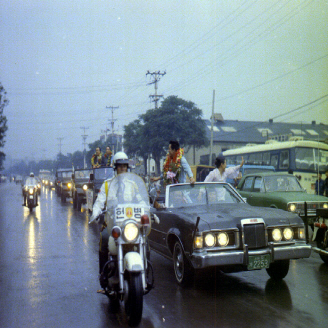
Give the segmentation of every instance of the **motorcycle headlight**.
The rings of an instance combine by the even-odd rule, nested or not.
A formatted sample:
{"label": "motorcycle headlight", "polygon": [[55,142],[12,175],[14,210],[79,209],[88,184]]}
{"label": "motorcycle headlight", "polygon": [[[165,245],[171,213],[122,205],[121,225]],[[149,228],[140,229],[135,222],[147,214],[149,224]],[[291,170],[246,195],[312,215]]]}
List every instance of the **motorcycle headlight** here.
{"label": "motorcycle headlight", "polygon": [[33,194],[34,191],[31,187],[29,190],[29,194]]}
{"label": "motorcycle headlight", "polygon": [[125,225],[123,233],[125,239],[130,242],[135,240],[136,239],[137,239],[139,232],[139,230],[136,224],[132,222],[129,223]]}
{"label": "motorcycle headlight", "polygon": [[272,237],[275,242],[277,242],[281,241],[282,237],[282,233],[280,229],[278,228],[276,228],[272,230]]}
{"label": "motorcycle headlight", "polygon": [[220,232],[217,237],[218,238],[218,242],[220,246],[227,246],[229,242],[229,238],[227,233],[225,232]]}
{"label": "motorcycle headlight", "polygon": [[288,227],[283,230],[283,235],[285,239],[285,240],[289,241],[293,239],[294,234],[292,229]]}
{"label": "motorcycle headlight", "polygon": [[72,184],[70,183],[68,183],[67,186],[69,189],[71,188]]}
{"label": "motorcycle headlight", "polygon": [[83,185],[83,189],[85,192],[88,188],[88,187],[85,183],[85,185]]}
{"label": "motorcycle headlight", "polygon": [[292,203],[288,205],[288,211],[293,212],[295,212],[297,208],[296,204],[295,204]]}
{"label": "motorcycle headlight", "polygon": [[205,245],[208,247],[213,247],[215,244],[215,236],[211,233],[207,233],[209,234],[206,234],[204,241],[205,239]]}
{"label": "motorcycle headlight", "polygon": [[41,185],[39,184],[36,186],[39,188],[41,188]]}
{"label": "motorcycle headlight", "polygon": [[327,209],[328,207],[328,203],[324,203],[323,206],[324,209]]}

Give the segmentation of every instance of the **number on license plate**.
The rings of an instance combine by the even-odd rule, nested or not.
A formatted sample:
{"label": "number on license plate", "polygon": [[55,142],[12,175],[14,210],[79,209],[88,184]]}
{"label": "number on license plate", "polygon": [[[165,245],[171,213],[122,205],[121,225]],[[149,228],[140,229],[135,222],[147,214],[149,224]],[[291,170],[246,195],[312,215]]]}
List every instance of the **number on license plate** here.
{"label": "number on license plate", "polygon": [[263,255],[249,256],[248,270],[253,270],[265,268],[269,268],[270,262],[270,254],[267,254]]}

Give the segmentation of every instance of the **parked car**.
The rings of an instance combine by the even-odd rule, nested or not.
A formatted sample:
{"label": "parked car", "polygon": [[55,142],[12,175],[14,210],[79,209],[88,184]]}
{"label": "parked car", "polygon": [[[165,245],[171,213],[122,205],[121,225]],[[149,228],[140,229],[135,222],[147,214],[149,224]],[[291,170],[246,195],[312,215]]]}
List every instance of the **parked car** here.
{"label": "parked car", "polygon": [[87,194],[87,207],[90,213],[91,211],[92,213],[93,205],[97,197],[97,195],[101,187],[103,182],[107,179],[112,178],[114,175],[114,169],[111,167],[101,167],[99,168],[94,168],[92,169],[92,173],[90,175],[90,184],[88,185]]}
{"label": "parked car", "polygon": [[311,246],[306,243],[304,222],[297,214],[277,209],[256,207],[248,205],[234,188],[229,183],[211,182],[210,183],[180,184],[166,186],[165,198],[160,205],[150,209],[153,215],[159,217],[160,223],[153,223],[149,239],[150,248],[165,257],[172,258],[176,281],[183,286],[191,283],[195,271],[207,267],[217,267],[224,272],[234,272],[251,270],[266,269],[270,277],[274,279],[282,279],[288,274],[290,259],[308,258],[311,253]]}
{"label": "parked car", "polygon": [[307,205],[308,224],[312,226],[316,218],[316,210],[322,208],[328,208],[328,201],[327,197],[309,194],[302,188],[298,180],[294,175],[285,173],[261,173],[250,174],[242,178],[238,186],[238,190],[241,196],[246,198],[248,204],[255,206],[278,208],[287,211],[297,213],[304,221],[305,217],[305,201]]}
{"label": "parked car", "polygon": [[81,206],[82,204],[86,204],[87,196],[87,190],[92,187],[92,183],[90,181],[90,174],[93,172],[92,169],[76,169],[72,175],[72,179],[71,196],[73,200],[73,207],[76,209],[80,211],[81,210]]}

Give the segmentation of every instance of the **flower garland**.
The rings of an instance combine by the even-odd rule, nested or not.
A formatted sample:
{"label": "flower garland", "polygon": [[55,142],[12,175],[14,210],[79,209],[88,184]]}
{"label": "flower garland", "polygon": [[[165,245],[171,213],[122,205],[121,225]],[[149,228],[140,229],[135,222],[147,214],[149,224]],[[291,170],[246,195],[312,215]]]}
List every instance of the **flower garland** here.
{"label": "flower garland", "polygon": [[164,162],[163,169],[164,186],[165,185],[166,185],[178,183],[178,179],[180,174],[181,160],[184,154],[184,152],[183,148],[179,148],[173,158],[170,157],[169,153],[168,153]]}

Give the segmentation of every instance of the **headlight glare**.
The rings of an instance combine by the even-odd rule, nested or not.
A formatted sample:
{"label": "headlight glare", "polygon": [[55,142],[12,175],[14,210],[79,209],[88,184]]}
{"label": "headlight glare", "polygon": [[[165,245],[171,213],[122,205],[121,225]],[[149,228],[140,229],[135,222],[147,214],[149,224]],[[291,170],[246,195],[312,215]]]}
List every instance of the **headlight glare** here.
{"label": "headlight glare", "polygon": [[217,237],[218,241],[218,244],[221,246],[227,246],[229,242],[229,238],[227,233],[225,232],[220,232]]}
{"label": "headlight glare", "polygon": [[278,228],[276,228],[272,230],[272,237],[275,242],[277,242],[281,241],[282,237],[282,234],[280,229]]}
{"label": "headlight glare", "polygon": [[215,244],[215,237],[212,233],[208,233],[207,235],[206,233],[205,240],[205,245],[208,247],[213,247]]}
{"label": "headlight glare", "polygon": [[195,236],[194,241],[194,248],[199,249],[203,247],[203,237],[201,236]]}
{"label": "headlight glare", "polygon": [[34,191],[31,187],[29,190],[29,194],[33,194]]}
{"label": "headlight glare", "polygon": [[138,236],[139,232],[139,230],[136,224],[132,222],[131,222],[127,224],[126,225],[124,228],[124,237],[127,241],[131,241],[135,240]]}
{"label": "headlight glare", "polygon": [[83,189],[85,192],[88,188],[88,187],[85,183],[85,185],[83,185]]}
{"label": "headlight glare", "polygon": [[292,229],[288,227],[283,230],[283,235],[286,241],[289,241],[293,239],[294,234]]}
{"label": "headlight glare", "polygon": [[296,204],[289,204],[289,206],[288,210],[291,212],[295,212],[297,208]]}
{"label": "headlight glare", "polygon": [[67,186],[69,188],[71,188],[72,184],[70,183],[68,183]]}
{"label": "headlight glare", "polygon": [[328,207],[328,203],[324,203],[323,206],[324,209],[327,209]]}
{"label": "headlight glare", "polygon": [[305,228],[299,228],[298,235],[299,233],[299,239],[305,239]]}

